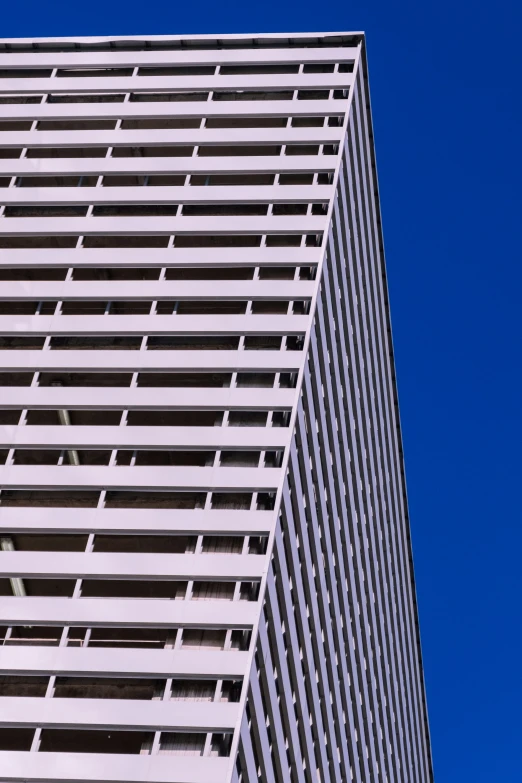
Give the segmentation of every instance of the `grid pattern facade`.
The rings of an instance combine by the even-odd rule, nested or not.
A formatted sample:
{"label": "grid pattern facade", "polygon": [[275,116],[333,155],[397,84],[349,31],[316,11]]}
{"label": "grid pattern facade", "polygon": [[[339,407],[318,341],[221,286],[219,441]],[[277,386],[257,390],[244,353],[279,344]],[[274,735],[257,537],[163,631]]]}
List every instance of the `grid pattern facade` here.
{"label": "grid pattern facade", "polygon": [[0,779],[12,781],[106,781],[166,783],[333,783],[379,781],[430,783],[432,774],[412,566],[363,37],[357,34],[291,36],[2,41],[0,49]]}

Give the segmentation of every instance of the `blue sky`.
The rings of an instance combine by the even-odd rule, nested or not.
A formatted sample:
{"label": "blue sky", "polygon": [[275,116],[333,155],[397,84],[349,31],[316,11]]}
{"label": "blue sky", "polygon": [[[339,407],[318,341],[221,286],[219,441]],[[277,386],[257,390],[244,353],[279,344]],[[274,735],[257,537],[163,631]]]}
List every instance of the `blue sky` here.
{"label": "blue sky", "polygon": [[518,783],[522,780],[520,555],[522,541],[520,507],[522,424],[521,407],[522,351],[520,306],[522,282],[520,242],[522,78],[520,33],[522,18],[521,2],[480,3],[421,0],[417,2],[277,2],[179,3],[154,1],[27,2],[3,4],[0,20],[1,37],[347,30],[363,30],[367,32],[372,100],[405,452],[425,669],[437,783]]}

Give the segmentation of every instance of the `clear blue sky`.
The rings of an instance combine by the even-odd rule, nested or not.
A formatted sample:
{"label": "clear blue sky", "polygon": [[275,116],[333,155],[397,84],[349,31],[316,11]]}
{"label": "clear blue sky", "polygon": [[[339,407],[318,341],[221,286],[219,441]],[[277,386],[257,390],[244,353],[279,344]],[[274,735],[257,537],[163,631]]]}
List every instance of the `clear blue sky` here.
{"label": "clear blue sky", "polygon": [[0,17],[1,37],[362,30],[367,32],[373,109],[396,355],[427,690],[437,783],[518,783],[522,782],[521,659],[521,403],[522,351],[520,306],[522,282],[520,239],[522,108],[521,28],[522,4],[518,1],[491,3],[451,0],[404,2],[307,2],[298,0],[251,2],[164,2],[152,0],[60,2],[30,0],[4,3]]}

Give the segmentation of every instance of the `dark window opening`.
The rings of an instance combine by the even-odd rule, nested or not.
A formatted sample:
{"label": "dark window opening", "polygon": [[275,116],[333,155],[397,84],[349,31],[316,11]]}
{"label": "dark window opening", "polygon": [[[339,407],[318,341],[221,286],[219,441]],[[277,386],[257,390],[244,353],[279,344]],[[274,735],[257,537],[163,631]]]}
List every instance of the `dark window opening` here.
{"label": "dark window opening", "polygon": [[237,145],[233,146],[221,145],[201,145],[198,150],[199,157],[214,157],[231,156],[235,157],[242,156],[279,156],[281,151],[281,145]]}
{"label": "dark window opening", "polygon": [[182,646],[185,649],[199,649],[201,648],[223,650],[226,637],[226,631],[218,629],[183,629]]}
{"label": "dark window opening", "polygon": [[30,386],[32,382],[33,374],[32,372],[11,372],[13,373],[0,372],[0,386]]}
{"label": "dark window opening", "polygon": [[59,68],[56,73],[56,77],[61,78],[95,78],[104,77],[115,78],[132,76],[133,72],[133,68],[128,67],[116,68],[105,68]]}
{"label": "dark window opening", "polygon": [[165,450],[151,451],[136,451],[135,466],[186,466],[199,467],[212,466],[214,461],[215,452],[190,450],[188,451],[170,451]]}
{"label": "dark window opening", "polygon": [[118,146],[113,148],[112,158],[129,157],[188,157],[192,156],[193,150],[192,146],[173,145],[167,146],[159,146],[141,147],[132,147]]}
{"label": "dark window opening", "polygon": [[315,156],[319,154],[319,145],[292,144],[286,146],[285,154],[288,156]]}
{"label": "dark window opening", "polygon": [[141,337],[99,336],[55,336],[51,338],[50,348],[54,350],[139,350],[141,343]]}
{"label": "dark window opening", "polygon": [[251,493],[223,492],[214,492],[212,495],[212,501],[211,505],[212,509],[231,510],[249,510],[251,507],[252,497]]}
{"label": "dark window opening", "polygon": [[160,754],[186,756],[202,756],[205,747],[206,735],[201,733],[179,732],[175,733],[171,732],[162,732],[158,752]]}
{"label": "dark window opening", "polygon": [[44,697],[48,686],[49,678],[44,676],[22,676],[4,675],[0,677],[0,694],[4,697]]}
{"label": "dark window opening", "polygon": [[179,186],[183,186],[185,182],[185,175],[150,175],[147,182],[147,186],[160,186],[164,187]]}
{"label": "dark window opening", "polygon": [[332,184],[333,180],[333,173],[329,173],[323,172],[325,173],[319,173],[318,176],[318,183],[319,185],[323,185]]}
{"label": "dark window opening", "polygon": [[[121,411],[115,410],[93,410],[69,409],[70,424],[74,426],[119,426],[121,419]],[[58,410],[46,409],[38,410],[34,409],[30,409],[27,414],[27,425],[33,425],[46,426],[60,425],[60,419],[58,414]]]}
{"label": "dark window opening", "polygon": [[260,586],[259,582],[242,582],[240,590],[240,600],[251,601],[257,601],[259,594],[259,590]]}
{"label": "dark window opening", "polygon": [[184,205],[182,212],[183,216],[215,216],[219,215],[228,216],[255,216],[259,215],[263,216],[267,214],[268,208],[268,204],[245,204],[210,204]]}
{"label": "dark window opening", "polygon": [[248,553],[251,554],[262,555],[266,553],[268,544],[268,536],[250,536],[248,544]]}
{"label": "dark window opening", "polygon": [[140,93],[136,92],[131,94],[130,101],[133,102],[194,102],[207,101],[208,97],[208,92],[186,92]]}
{"label": "dark window opening", "polygon": [[[184,315],[206,314],[211,315],[219,314],[234,315],[244,314],[246,311],[247,301],[242,301],[211,300],[207,301],[182,301],[178,303],[177,312],[177,316]],[[157,309],[157,313],[171,313],[175,302],[167,302],[158,302]]]}
{"label": "dark window opening", "polygon": [[[10,637],[4,640],[4,644],[10,646],[58,646],[62,635],[63,627],[36,625],[34,626],[12,626]],[[5,626],[2,634],[5,638]]]}
{"label": "dark window opening", "polygon": [[249,174],[237,174],[191,175],[190,184],[194,186],[239,186],[244,185],[248,186],[263,185],[272,185],[274,181],[274,175],[267,173],[253,173]]}
{"label": "dark window opening", "polygon": [[[159,373],[139,372],[137,385],[140,387],[162,387],[191,388],[230,387],[231,373],[183,373],[169,372]],[[0,375],[0,386],[1,384],[1,373]]]}
{"label": "dark window opening", "polygon": [[225,267],[212,266],[210,267],[180,267],[168,268],[166,271],[166,280],[249,280],[253,279],[254,271],[254,267],[241,267],[237,266]]}
{"label": "dark window opening", "polygon": [[67,269],[51,268],[47,268],[43,267],[35,269],[29,268],[14,268],[4,267],[0,269],[0,280],[54,280],[58,281],[65,280]]}
{"label": "dark window opening", "polygon": [[[92,628],[88,642],[89,647],[121,648],[126,649],[136,648],[141,649],[163,649],[168,642],[175,640],[176,630],[164,628],[159,629],[153,628]],[[85,633],[85,629],[73,629],[69,630],[69,641],[71,637],[83,640]]]}
{"label": "dark window opening", "polygon": [[201,492],[158,492],[108,491],[106,495],[105,504],[105,508],[168,508],[189,509],[204,508],[206,494]]}
{"label": "dark window opening", "polygon": [[86,548],[88,538],[87,534],[32,533],[19,533],[3,532],[2,535],[6,535],[13,541],[14,549],[18,551],[49,551],[58,552],[62,551],[77,552],[84,552]]}
{"label": "dark window opening", "polygon": [[141,205],[137,204],[127,205],[114,205],[102,205],[94,206],[92,213],[93,217],[136,216],[140,217],[149,216],[175,216],[179,210],[177,204],[169,205],[165,204],[163,205],[151,204]]}
{"label": "dark window opening", "polygon": [[147,599],[184,600],[187,587],[187,581],[171,580],[134,580],[82,579],[81,598],[118,598],[125,599],[132,598]]}
{"label": "dark window opening", "polygon": [[221,426],[223,415],[221,411],[189,410],[129,410],[127,417],[127,426],[148,426],[175,427],[179,426],[186,427],[210,427]]}
{"label": "dark window opening", "polygon": [[282,173],[279,177],[279,185],[312,185],[314,176],[313,173]]}
{"label": "dark window opening", "polygon": [[138,315],[147,315],[150,313],[152,302],[151,300],[124,300],[120,301],[116,300],[111,302],[109,313],[111,316],[118,315],[129,315],[133,314]]}
{"label": "dark window opening", "polygon": [[227,118],[208,118],[205,123],[206,129],[233,128],[284,128],[287,124],[287,117],[229,117]]}
{"label": "dark window opening", "polygon": [[324,127],[324,117],[294,117],[292,120],[292,127]]}
{"label": "dark window opening", "polygon": [[159,280],[160,269],[152,267],[138,268],[113,268],[109,267],[95,268],[87,268],[78,267],[73,269],[73,278],[75,281],[82,280]]}
{"label": "dark window opening", "polygon": [[67,373],[53,372],[40,372],[38,379],[38,385],[42,387],[54,386],[79,387],[129,387],[132,379],[132,373],[119,373],[101,372],[84,373],[80,372]]}
{"label": "dark window opening", "polygon": [[0,409],[0,424],[5,425],[18,424],[20,419],[21,413],[21,409],[10,409],[8,410],[4,409]]}
{"label": "dark window opening", "polygon": [[288,311],[288,301],[266,300],[252,301],[252,314],[256,315],[261,314],[286,314]]}
{"label": "dark window opening", "polygon": [[161,698],[165,689],[165,680],[145,679],[141,678],[75,677],[58,676],[55,681],[53,698],[120,699],[151,700]]}
{"label": "dark window opening", "polygon": [[103,175],[103,187],[125,187],[158,186],[183,186],[185,181],[185,175]]}
{"label": "dark window opening", "polygon": [[293,301],[292,312],[295,315],[304,315],[308,314],[310,306],[310,301]]}
{"label": "dark window opening", "polygon": [[256,65],[221,65],[220,70],[220,75],[226,76],[231,75],[267,75],[290,74],[295,74],[299,72],[299,64],[262,64]]}
{"label": "dark window opening", "polygon": [[280,467],[282,462],[283,452],[281,451],[266,451],[264,461],[264,467],[271,468],[276,468]]}
{"label": "dark window opening", "polygon": [[237,373],[236,386],[240,388],[272,388],[275,380],[275,374],[268,372],[255,373],[243,372]]}
{"label": "dark window opening", "polygon": [[0,727],[0,751],[29,751],[31,746],[34,735],[34,728],[12,728]]}
{"label": "dark window opening", "polygon": [[37,126],[37,131],[70,131],[79,130],[83,131],[96,130],[114,130],[116,126],[116,120],[98,119],[81,120],[75,119],[73,120],[39,120]]}
{"label": "dark window opening", "polygon": [[233,630],[231,636],[231,649],[243,651],[247,651],[249,649],[251,637],[251,631]]}
{"label": "dark window opening", "polygon": [[[222,681],[221,702],[230,702],[235,703],[239,702],[241,694],[242,686],[242,681]],[[174,682],[173,685],[174,688]]]}
{"label": "dark window opening", "polygon": [[142,235],[118,236],[94,235],[84,236],[83,247],[88,248],[166,248],[168,244],[169,236]]}
{"label": "dark window opening", "polygon": [[66,236],[55,235],[51,236],[31,236],[7,237],[9,236],[0,237],[0,249],[34,249],[57,248],[75,248],[78,240],[78,236]]}
{"label": "dark window opening", "polygon": [[282,388],[296,388],[298,375],[296,371],[293,373],[281,373],[279,377],[279,386]]}
{"label": "dark window opening", "polygon": [[41,315],[54,314],[56,306],[56,301],[47,302],[29,301],[4,301],[0,303],[0,314],[4,315],[8,314],[33,315],[38,311]]}
{"label": "dark window opening", "polygon": [[42,349],[45,339],[44,337],[39,337],[32,335],[28,337],[20,337],[17,335],[0,335],[0,351],[38,351]]}
{"label": "dark window opening", "polygon": [[10,148],[4,147],[0,149],[0,159],[16,159],[20,157],[23,148]]}
{"label": "dark window opening", "polygon": [[214,336],[210,335],[205,337],[164,336],[152,336],[148,338],[147,346],[148,350],[237,350],[239,343],[239,337],[233,336]]}
{"label": "dark window opening", "polygon": [[223,467],[251,467],[255,468],[259,466],[260,453],[257,451],[221,451],[220,464]]}
{"label": "dark window opening", "polygon": [[52,68],[0,68],[0,78],[14,79],[27,78],[35,79],[36,78],[50,78],[52,73]]}
{"label": "dark window opening", "polygon": [[293,280],[295,276],[295,267],[287,267],[279,266],[277,267],[261,267],[259,271],[259,278],[262,280]]}
{"label": "dark window opening", "polygon": [[13,132],[26,131],[30,131],[32,126],[32,120],[2,120],[0,123],[0,131]]}
{"label": "dark window opening", "polygon": [[120,553],[125,552],[148,553],[194,553],[197,541],[197,536],[177,535],[127,535],[95,534],[93,552],[107,552]]}
{"label": "dark window opening", "polygon": [[89,94],[50,94],[48,97],[47,102],[51,104],[84,103],[123,103],[125,98],[125,94],[105,93],[100,93],[98,94],[93,93]]}
{"label": "dark window opening", "polygon": [[[55,597],[70,598],[72,597],[76,582],[74,579],[58,579],[48,578],[50,579],[28,578],[23,577],[23,583],[27,597]],[[3,595],[11,595],[12,593],[9,585],[9,590]]]}
{"label": "dark window opening", "polygon": [[139,76],[201,76],[214,75],[215,71],[215,66],[200,66],[188,65],[186,66],[140,66],[138,73]]}
{"label": "dark window opening", "polygon": [[179,235],[175,237],[174,246],[178,248],[218,247],[259,247],[261,244],[261,236],[257,235]]}
{"label": "dark window opening", "polygon": [[245,337],[244,344],[244,350],[270,350],[277,351],[281,349],[281,337],[276,335],[251,335]]}
{"label": "dark window opening", "polygon": [[29,159],[64,158],[104,158],[107,154],[107,147],[89,146],[91,147],[47,147],[29,148],[25,156]]}
{"label": "dark window opening", "polygon": [[[173,701],[204,701],[209,702],[213,701],[216,689],[216,680],[173,680],[172,685],[170,699]],[[235,697],[235,692],[228,689],[224,692],[222,687],[222,701],[233,701],[233,698],[227,698],[227,696]],[[228,681],[228,685],[233,684]]]}
{"label": "dark window opening", "polygon": [[[235,582],[215,581],[195,581],[193,584],[191,599],[195,601],[220,600],[232,601],[236,584]],[[190,631],[186,632],[190,635]],[[200,634],[205,632],[197,632]]]}
{"label": "dark window opening", "polygon": [[266,247],[299,247],[301,244],[301,235],[281,235],[267,235],[266,240]]}
{"label": "dark window opening", "polygon": [[215,536],[209,536],[205,535],[203,539],[202,552],[205,553],[213,553],[240,554],[242,553],[244,540],[243,536],[233,536],[229,535]]}
{"label": "dark window opening", "polygon": [[232,427],[266,427],[267,419],[267,411],[229,411],[228,425]]}
{"label": "dark window opening", "polygon": [[107,306],[107,302],[103,301],[89,300],[84,301],[78,300],[66,301],[68,300],[62,302],[61,309],[61,313],[63,316],[74,315],[103,315]]}
{"label": "dark window opening", "polygon": [[0,505],[10,507],[41,507],[74,508],[84,507],[93,508],[97,507],[100,492],[94,491],[68,490],[64,491],[60,490],[2,490],[0,497]]}
{"label": "dark window opening", "polygon": [[328,100],[329,96],[329,90],[309,89],[311,90],[299,90],[297,94],[298,100]]}
{"label": "dark window opening", "polygon": [[292,351],[302,351],[304,346],[304,336],[296,335],[287,336],[286,345],[287,350]]}
{"label": "dark window opening", "polygon": [[151,749],[154,736],[153,732],[135,731],[97,730],[61,729],[50,729],[44,728],[41,734],[39,752],[131,754],[140,754],[145,749]]}
{"label": "dark window opening", "polygon": [[335,64],[333,63],[311,63],[303,65],[303,73],[334,73]]}
{"label": "dark window opening", "polygon": [[328,210],[328,203],[324,202],[325,203],[317,203],[312,205],[312,214],[315,215],[326,215]]}
{"label": "dark window opening", "polygon": [[184,118],[171,118],[167,119],[160,118],[156,119],[126,119],[122,121],[121,130],[137,130],[160,129],[198,129],[202,121],[198,118],[194,119]]}
{"label": "dark window opening", "polygon": [[306,215],[308,210],[308,204],[304,203],[293,203],[295,204],[287,203],[275,203],[272,208],[272,214],[276,216],[283,215]]}
{"label": "dark window opening", "polygon": [[212,97],[213,101],[274,101],[283,100],[290,101],[293,97],[293,90],[275,90],[271,91],[261,90],[257,91],[253,90],[238,90],[236,91],[214,91]]}
{"label": "dark window opening", "polygon": [[290,412],[274,411],[272,417],[272,427],[288,427],[290,420]]}
{"label": "dark window opening", "polygon": [[25,104],[40,104],[42,99],[43,95],[0,95],[0,105]]}

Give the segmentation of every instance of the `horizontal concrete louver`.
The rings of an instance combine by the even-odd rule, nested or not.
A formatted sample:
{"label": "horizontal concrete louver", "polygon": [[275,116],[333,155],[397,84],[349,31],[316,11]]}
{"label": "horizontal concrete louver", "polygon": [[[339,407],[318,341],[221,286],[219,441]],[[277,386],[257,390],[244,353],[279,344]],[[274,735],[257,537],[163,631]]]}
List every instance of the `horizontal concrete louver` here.
{"label": "horizontal concrete louver", "polygon": [[162,783],[431,781],[431,766],[385,284],[363,36],[359,34],[0,41],[0,623],[0,777],[14,781],[143,781]]}

